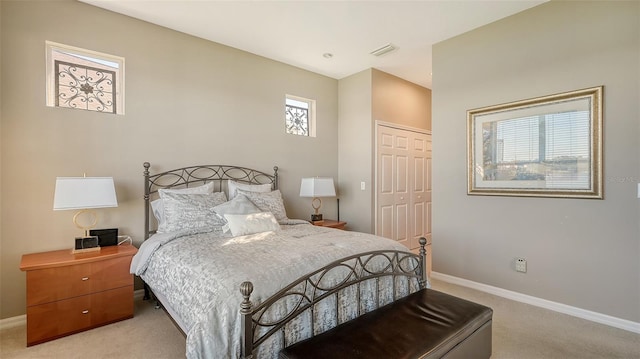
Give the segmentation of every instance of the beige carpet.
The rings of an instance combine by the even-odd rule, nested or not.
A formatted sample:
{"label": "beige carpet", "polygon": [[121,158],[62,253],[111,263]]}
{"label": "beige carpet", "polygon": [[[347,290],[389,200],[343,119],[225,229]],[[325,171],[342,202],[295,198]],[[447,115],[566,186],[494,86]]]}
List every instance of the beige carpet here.
{"label": "beige carpet", "polygon": [[[486,305],[494,309],[493,332],[493,359],[564,359],[613,358],[640,359],[640,335],[502,298],[470,289],[434,280],[432,288]],[[162,310],[155,310],[152,303],[136,301],[135,318],[38,345],[26,349],[26,327],[22,326],[0,331],[0,358],[183,358],[185,351],[185,339]]]}
{"label": "beige carpet", "polygon": [[140,300],[135,301],[134,318],[30,347],[26,348],[26,325],[0,331],[0,358],[4,359],[15,358],[62,358],[66,359],[127,358],[185,358],[185,339],[163,310],[155,310],[153,303]]}
{"label": "beige carpet", "polygon": [[467,288],[439,281],[432,281],[433,288],[438,290],[488,306],[494,310],[493,321],[493,359],[611,359],[615,358],[640,359],[640,335],[630,332],[552,311]]}

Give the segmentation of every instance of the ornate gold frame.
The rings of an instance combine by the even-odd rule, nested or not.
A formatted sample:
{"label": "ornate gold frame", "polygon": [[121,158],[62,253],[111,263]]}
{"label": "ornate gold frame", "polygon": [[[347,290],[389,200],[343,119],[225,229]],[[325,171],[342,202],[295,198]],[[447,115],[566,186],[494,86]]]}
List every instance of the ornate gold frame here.
{"label": "ornate gold frame", "polygon": [[[467,111],[468,183],[468,195],[480,195],[583,198],[603,199],[602,164],[603,86],[595,87],[486,107]],[[572,145],[560,147],[569,140]]]}

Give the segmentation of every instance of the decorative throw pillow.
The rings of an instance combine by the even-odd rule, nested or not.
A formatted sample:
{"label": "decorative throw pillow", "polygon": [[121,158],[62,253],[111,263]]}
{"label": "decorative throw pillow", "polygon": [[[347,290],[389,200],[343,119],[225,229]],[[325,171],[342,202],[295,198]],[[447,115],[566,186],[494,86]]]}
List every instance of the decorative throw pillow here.
{"label": "decorative throw pillow", "polygon": [[223,215],[226,219],[233,236],[240,236],[271,231],[276,231],[280,229],[280,227],[275,217],[269,212],[257,212],[259,213],[245,214],[229,214]]}
{"label": "decorative throw pillow", "polygon": [[272,188],[272,184],[258,184],[260,185],[243,183],[232,180],[228,180],[228,196],[230,200],[235,198],[238,189],[253,192],[270,192]]}
{"label": "decorative throw pillow", "polygon": [[239,189],[238,192],[243,194],[247,196],[261,211],[266,212],[271,212],[274,216],[278,222],[284,221],[288,220],[281,193],[278,189],[270,192],[261,193],[263,192],[251,192]]}
{"label": "decorative throw pillow", "polygon": [[209,230],[213,230],[224,225],[224,221],[218,216],[212,208],[227,201],[224,192],[219,192],[208,194],[186,194],[166,192],[160,194],[164,208],[165,222],[158,228],[158,232],[172,232],[184,230],[204,231]]}
{"label": "decorative throw pillow", "polygon": [[249,214],[254,213],[261,212],[261,210],[243,194],[238,194],[231,200],[216,206],[212,209],[223,219],[225,214]]}
{"label": "decorative throw pillow", "polygon": [[[214,182],[210,182],[203,185],[195,187],[182,188],[176,189],[159,189],[157,194],[161,195],[163,193],[171,193],[194,194],[200,194],[213,193],[214,187]],[[164,221],[164,207],[161,199],[157,199],[151,202],[152,211],[154,215],[158,222],[159,227]]]}
{"label": "decorative throw pillow", "polygon": [[[229,201],[219,205],[213,208],[216,213],[221,218],[226,222],[224,215],[229,214],[248,214],[260,212],[262,211],[257,207],[243,194],[237,194],[233,199]],[[226,223],[223,227],[223,231],[228,232],[230,227]]]}

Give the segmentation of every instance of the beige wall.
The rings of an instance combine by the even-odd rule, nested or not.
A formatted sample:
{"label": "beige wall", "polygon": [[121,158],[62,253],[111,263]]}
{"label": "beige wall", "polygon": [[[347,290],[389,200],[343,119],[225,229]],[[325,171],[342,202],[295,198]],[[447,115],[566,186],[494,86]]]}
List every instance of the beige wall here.
{"label": "beige wall", "polygon": [[372,71],[372,119],[425,130],[431,130],[431,90],[381,71],[374,69]]}
{"label": "beige wall", "polygon": [[[640,323],[640,201],[637,197],[637,185],[640,181],[640,107],[640,2],[560,2],[553,1],[434,45],[433,114],[433,271]],[[470,109],[594,86],[604,85],[604,200],[466,196],[466,111]],[[528,260],[528,273],[514,272],[514,260],[518,256]]]}
{"label": "beige wall", "polygon": [[[2,54],[3,53],[2,42],[3,39],[1,30],[3,21],[2,22],[3,15],[2,6],[0,3],[0,261],[5,262],[2,258],[3,248],[2,237],[3,219],[1,214],[2,204],[3,203],[2,198],[3,197],[1,187],[2,189],[2,175],[3,171],[2,160],[3,156],[2,155],[3,142],[2,140],[3,136],[2,125],[2,105],[3,101],[2,90],[3,76],[2,72],[3,67]],[[1,275],[2,267],[0,263],[0,287],[2,284],[2,273]],[[1,313],[2,309],[2,302],[0,298],[0,318],[4,318]]]}
{"label": "beige wall", "polygon": [[[155,172],[195,164],[237,164],[270,172],[274,164],[280,167],[280,187],[284,194],[288,215],[293,218],[307,218],[312,210],[309,201],[298,197],[301,176],[338,176],[338,82],[333,79],[74,1],[1,1],[1,18],[1,156],[1,245],[0,318],[25,314],[25,275],[18,270],[21,254],[73,247],[73,237],[82,234],[72,224],[73,211],[51,211],[56,176],[114,176],[119,208],[99,210],[101,228],[119,227],[122,232],[132,235],[136,244],[141,242],[143,233],[142,162],[150,161]],[[45,107],[45,40],[126,57],[126,116]],[[284,134],[284,105],[285,93],[317,100],[317,138],[306,138]],[[323,201],[323,213],[329,218],[335,218],[335,201]]]}
{"label": "beige wall", "polygon": [[[369,69],[339,80],[339,152],[339,174],[338,195],[340,199],[340,219],[348,222],[348,229],[371,233],[373,232],[372,221],[372,154],[371,150],[372,146],[371,95],[372,84],[371,69]],[[362,191],[360,187],[360,182],[365,182],[366,190]]]}
{"label": "beige wall", "polygon": [[[341,219],[346,220],[350,229],[374,234],[375,198],[375,133],[376,120],[426,130],[431,130],[431,90],[376,69],[369,69],[340,80],[339,85],[339,163]],[[365,191],[360,189],[361,182],[365,182]]]}

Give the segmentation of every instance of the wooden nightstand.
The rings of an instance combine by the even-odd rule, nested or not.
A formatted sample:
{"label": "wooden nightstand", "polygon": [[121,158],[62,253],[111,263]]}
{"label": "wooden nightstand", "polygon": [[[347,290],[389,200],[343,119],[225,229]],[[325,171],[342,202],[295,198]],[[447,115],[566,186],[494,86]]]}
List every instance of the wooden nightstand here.
{"label": "wooden nightstand", "polygon": [[344,230],[347,223],[348,222],[325,219],[326,220],[324,220],[320,222],[312,222],[313,225],[320,226],[334,228]]}
{"label": "wooden nightstand", "polygon": [[133,275],[129,273],[130,263],[137,250],[133,245],[126,245],[102,247],[99,251],[73,254],[70,249],[22,255],[20,267],[21,271],[26,271],[27,279],[27,346],[33,345],[114,322],[133,317]]}

